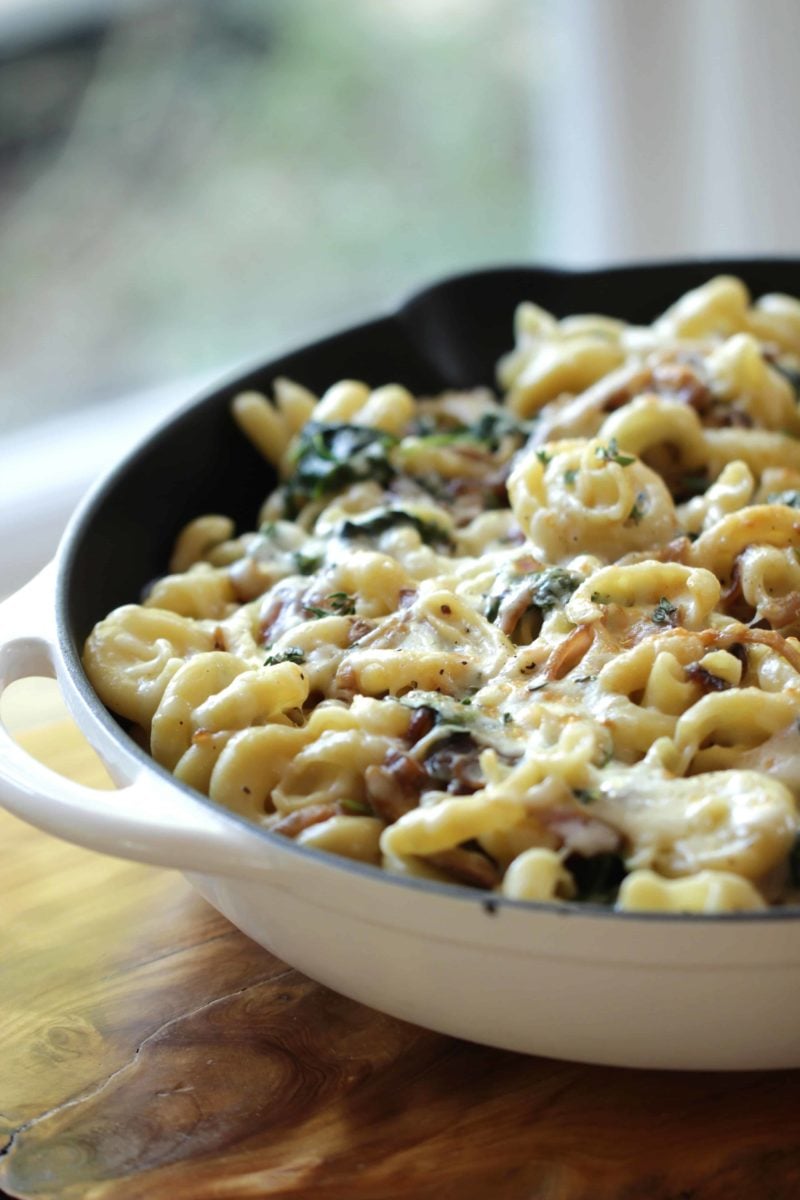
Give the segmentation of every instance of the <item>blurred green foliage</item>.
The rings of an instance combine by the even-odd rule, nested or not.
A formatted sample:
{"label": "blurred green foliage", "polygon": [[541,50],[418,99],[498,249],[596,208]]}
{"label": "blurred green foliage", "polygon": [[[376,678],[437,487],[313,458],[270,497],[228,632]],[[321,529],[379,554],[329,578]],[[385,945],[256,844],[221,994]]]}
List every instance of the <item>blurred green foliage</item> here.
{"label": "blurred green foliage", "polygon": [[[6,428],[52,412],[280,350],[391,304],[404,291],[451,270],[530,256],[534,225],[530,138],[530,10],[525,0],[234,0],[223,3],[196,2],[135,9],[96,31],[92,38],[47,48],[47,77],[54,100],[49,136],[41,59],[0,61],[0,90],[13,73],[15,102],[0,126],[0,152],[12,146],[15,130],[35,126],[39,140],[0,157],[0,424]],[[69,97],[51,73],[68,70]]]}

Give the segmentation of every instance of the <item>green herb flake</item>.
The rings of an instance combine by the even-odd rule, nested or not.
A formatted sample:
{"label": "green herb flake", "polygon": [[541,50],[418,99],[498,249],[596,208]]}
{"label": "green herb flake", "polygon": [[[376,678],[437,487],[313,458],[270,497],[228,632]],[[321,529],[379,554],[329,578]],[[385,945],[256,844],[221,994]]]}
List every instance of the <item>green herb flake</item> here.
{"label": "green herb flake", "polygon": [[321,555],[308,554],[301,551],[296,551],[292,553],[292,560],[298,574],[303,575],[310,575],[315,573],[321,567],[323,559]]}
{"label": "green herb flake", "polygon": [[607,447],[600,446],[596,448],[595,453],[600,460],[608,463],[612,462],[621,467],[627,467],[631,465],[636,461],[635,456],[623,455],[619,450],[616,438],[611,438]]}
{"label": "green herb flake", "polygon": [[573,794],[576,800],[582,805],[587,806],[598,801],[602,798],[602,793],[597,789],[573,789]]}
{"label": "green herb flake", "polygon": [[464,705],[454,697],[440,692],[415,689],[398,697],[399,703],[413,710],[423,707],[431,708],[437,715],[436,724],[463,728],[474,724],[479,715],[478,710]]}
{"label": "green herb flake", "polygon": [[637,524],[641,521],[646,514],[647,510],[647,496],[643,491],[637,494],[635,502],[627,518]]}
{"label": "green herb flake", "polygon": [[612,597],[608,594],[597,591],[592,592],[590,599],[592,603],[600,605],[608,605],[613,602]]}
{"label": "green herb flake", "polygon": [[487,597],[488,601],[485,614],[486,620],[492,623],[496,620],[499,613],[502,597],[501,595]]}
{"label": "green herb flake", "polygon": [[536,450],[536,457],[542,465],[546,467],[551,461],[552,456],[545,450],[540,448]]}
{"label": "green herb flake", "polygon": [[327,599],[332,610],[340,615],[352,615],[355,611],[355,598],[344,592],[336,592],[329,595]]}
{"label": "green herb flake", "polygon": [[291,662],[298,665],[303,664],[306,660],[305,652],[301,649],[296,647],[289,647],[285,650],[265,658],[264,666],[272,666],[280,664],[284,662]]}
{"label": "green herb flake", "polygon": [[346,616],[355,614],[355,598],[343,592],[335,592],[325,598],[326,607],[307,604],[303,604],[303,611],[310,614],[318,619],[335,615]]}
{"label": "green herb flake", "polygon": [[665,597],[661,597],[652,614],[652,619],[654,623],[662,625],[674,625],[678,611],[677,607],[673,604]]}
{"label": "green herb flake", "polygon": [[582,582],[583,578],[578,574],[559,567],[553,567],[535,574],[531,590],[531,598],[533,606],[545,613],[554,608],[563,606]]}
{"label": "green herb flake", "polygon": [[460,443],[469,442],[482,446],[489,452],[495,453],[504,439],[511,438],[516,441],[518,447],[525,443],[532,434],[534,420],[524,421],[516,420],[506,409],[499,408],[484,413],[472,424],[444,430],[422,429],[420,439],[428,446],[456,446]]}
{"label": "green herb flake", "polygon": [[339,807],[346,813],[350,815],[367,816],[373,815],[373,811],[371,807],[364,802],[354,799],[346,798],[339,801]]}
{"label": "green herb flake", "polygon": [[509,601],[514,603],[528,590],[529,603],[526,612],[536,609],[543,615],[558,607],[563,607],[576,589],[584,581],[580,575],[560,567],[555,567],[529,573],[514,573],[502,580],[505,585],[502,591],[488,597],[485,613],[487,621],[495,622],[504,610],[504,602]]}
{"label": "green herb flake", "polygon": [[513,719],[512,714],[508,712],[505,712],[502,714],[503,718],[503,724],[507,726],[512,723]]}
{"label": "green herb flake", "polygon": [[571,468],[564,471],[564,482],[567,487],[573,487],[576,481],[579,471],[575,468]]}

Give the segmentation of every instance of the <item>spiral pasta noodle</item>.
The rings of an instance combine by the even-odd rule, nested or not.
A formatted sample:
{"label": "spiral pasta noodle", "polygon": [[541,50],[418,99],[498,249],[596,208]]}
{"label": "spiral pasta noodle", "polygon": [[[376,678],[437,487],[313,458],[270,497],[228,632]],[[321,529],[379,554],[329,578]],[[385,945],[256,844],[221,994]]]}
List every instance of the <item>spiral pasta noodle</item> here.
{"label": "spiral pasta noodle", "polygon": [[498,364],[498,394],[482,388],[415,397],[401,384],[335,380],[319,399],[299,382],[276,378],[272,397],[248,391],[234,399],[232,417],[271,465],[278,480],[252,530],[239,532],[220,514],[200,515],[180,532],[166,574],[141,598],[100,620],[83,649],[86,671],[104,703],[129,724],[160,765],[219,803],[300,845],[403,874],[495,892],[515,901],[616,905],[620,910],[719,913],[797,903],[800,894],[800,301],[777,294],[753,300],[741,280],[721,276],[684,295],[648,327],[592,314],[558,319],[530,302],[517,309],[513,345]]}

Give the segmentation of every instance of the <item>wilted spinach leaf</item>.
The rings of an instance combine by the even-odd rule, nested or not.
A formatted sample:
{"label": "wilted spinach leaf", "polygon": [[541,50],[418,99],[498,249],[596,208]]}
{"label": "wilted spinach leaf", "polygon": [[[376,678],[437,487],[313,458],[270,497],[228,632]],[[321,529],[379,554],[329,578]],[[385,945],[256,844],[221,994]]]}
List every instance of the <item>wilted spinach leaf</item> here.
{"label": "wilted spinach leaf", "polygon": [[533,578],[531,589],[531,599],[533,606],[545,613],[553,608],[563,606],[582,582],[583,578],[575,573],[559,567],[553,567],[537,573]]}
{"label": "wilted spinach leaf", "polygon": [[483,445],[491,452],[496,451],[504,438],[510,436],[516,438],[520,445],[527,441],[533,429],[533,421],[519,421],[504,409],[484,413],[477,421],[470,425],[462,426],[455,429],[426,435],[421,439],[429,445],[449,445],[467,441]]}
{"label": "wilted spinach leaf", "polygon": [[409,525],[415,529],[424,543],[431,545],[452,546],[452,540],[447,530],[433,521],[427,520],[400,508],[387,508],[366,517],[353,517],[346,520],[339,526],[336,532],[344,538],[368,537],[377,536],[387,530],[402,524]]}
{"label": "wilted spinach leaf", "polygon": [[265,659],[264,665],[267,666],[277,665],[286,662],[290,662],[301,666],[305,661],[305,653],[302,649],[295,647],[289,647],[285,649],[269,656]]}
{"label": "wilted spinach leaf", "polygon": [[388,456],[389,450],[397,443],[397,439],[381,430],[369,427],[345,424],[327,424],[311,421],[300,432],[293,456],[294,471],[284,491],[287,509],[295,516],[304,503],[332,494],[357,481],[372,480],[383,486],[396,474]]}
{"label": "wilted spinach leaf", "polygon": [[[514,609],[517,619],[515,626],[527,611],[535,609],[544,616],[554,608],[563,606],[583,580],[578,574],[559,567],[554,567],[538,571],[526,576],[513,575],[504,577],[500,580],[498,589],[489,596],[485,612],[486,619],[492,623],[504,618],[510,606]],[[526,599],[528,603],[523,611],[518,604]]]}

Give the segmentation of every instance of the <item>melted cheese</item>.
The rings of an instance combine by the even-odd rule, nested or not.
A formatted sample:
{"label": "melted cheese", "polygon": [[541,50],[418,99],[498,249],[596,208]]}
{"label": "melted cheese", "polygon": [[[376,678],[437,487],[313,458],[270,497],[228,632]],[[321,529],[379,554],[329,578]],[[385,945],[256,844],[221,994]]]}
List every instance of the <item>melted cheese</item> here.
{"label": "melted cheese", "polygon": [[249,392],[234,402],[234,418],[278,470],[282,483],[263,504],[258,530],[236,536],[227,517],[199,516],[180,535],[167,572],[143,602],[117,609],[91,631],[83,654],[87,672],[107,706],[135,724],[157,760],[214,799],[308,846],[381,865],[385,870],[490,888],[514,899],[617,902],[623,908],[705,913],[757,907],[793,896],[800,778],[800,419],[791,381],[800,363],[800,301],[774,295],[752,304],[741,281],[723,276],[686,295],[648,329],[597,316],[558,319],[529,303],[518,309],[513,347],[500,363],[501,402],[485,389],[416,398],[404,387],[335,380],[320,399],[288,380],[275,380],[275,402]]}

